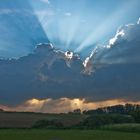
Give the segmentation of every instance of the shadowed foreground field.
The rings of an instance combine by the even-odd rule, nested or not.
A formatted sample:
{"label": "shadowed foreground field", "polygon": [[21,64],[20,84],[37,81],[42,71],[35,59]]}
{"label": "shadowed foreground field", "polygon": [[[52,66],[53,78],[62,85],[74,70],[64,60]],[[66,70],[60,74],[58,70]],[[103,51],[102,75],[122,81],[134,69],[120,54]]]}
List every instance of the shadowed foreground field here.
{"label": "shadowed foreground field", "polygon": [[138,133],[132,133],[122,132],[106,131],[88,130],[43,130],[45,129],[41,130],[42,129],[37,130],[19,129],[0,129],[0,140],[36,140],[73,140],[71,139],[76,140],[139,140],[140,138],[140,134]]}
{"label": "shadowed foreground field", "polygon": [[76,114],[49,114],[37,113],[21,112],[0,112],[0,128],[28,128],[32,127],[32,126],[36,121],[41,120],[53,120],[57,119],[59,122],[63,123],[64,126],[69,126],[74,125],[78,123],[87,117],[86,115]]}

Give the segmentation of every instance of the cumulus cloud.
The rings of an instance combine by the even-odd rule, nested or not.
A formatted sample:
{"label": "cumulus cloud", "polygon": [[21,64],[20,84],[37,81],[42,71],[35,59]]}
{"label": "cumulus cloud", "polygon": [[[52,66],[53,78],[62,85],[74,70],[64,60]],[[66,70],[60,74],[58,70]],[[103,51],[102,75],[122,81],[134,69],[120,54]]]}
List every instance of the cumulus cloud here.
{"label": "cumulus cloud", "polygon": [[140,25],[139,21],[135,24],[130,24],[120,27],[117,31],[116,35],[111,39],[110,38],[109,44],[102,48],[102,49],[99,54],[100,56],[97,55],[97,56],[100,60],[100,61],[108,63],[139,63],[140,61],[140,57],[139,53],[140,49]]}
{"label": "cumulus cloud", "polygon": [[95,71],[94,70],[93,66],[94,60],[95,57],[97,52],[98,52],[97,49],[98,51],[98,47],[94,47],[96,48],[91,52],[90,56],[85,59],[83,63],[84,67],[83,73],[86,74],[90,75],[91,74]]}
{"label": "cumulus cloud", "polygon": [[140,26],[139,21],[137,24],[133,24],[124,26],[120,28],[114,38],[112,39],[107,46],[100,46],[94,49],[89,57],[88,57],[83,62],[80,58],[80,56],[72,52],[64,52],[60,50],[56,50],[51,44],[38,44],[33,53],[28,54],[27,56],[21,57],[18,59],[1,59],[0,62],[0,103],[3,104],[16,105],[34,98],[36,100],[32,100],[38,102],[42,105],[46,104],[45,109],[48,105],[48,99],[52,98],[49,104],[53,103],[55,105],[57,101],[61,102],[61,99],[65,98],[69,99],[68,103],[76,98],[83,99],[90,102],[94,101],[99,102],[108,100],[121,99],[132,101],[140,101],[140,95],[139,93],[140,89],[139,85],[140,81],[140,75],[138,74],[140,70],[140,57],[139,53],[140,37]]}

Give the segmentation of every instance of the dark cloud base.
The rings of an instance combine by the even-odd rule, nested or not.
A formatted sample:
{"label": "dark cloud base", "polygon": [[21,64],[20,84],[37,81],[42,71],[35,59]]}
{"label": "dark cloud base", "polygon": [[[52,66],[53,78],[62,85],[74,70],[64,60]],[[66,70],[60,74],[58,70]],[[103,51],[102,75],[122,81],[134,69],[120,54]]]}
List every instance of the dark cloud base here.
{"label": "dark cloud base", "polygon": [[0,59],[0,104],[4,104],[15,105],[25,101],[29,99],[35,98],[42,99],[53,98],[55,99],[64,97],[71,98],[85,98],[92,101],[101,101],[115,99],[124,99],[132,101],[140,101],[140,85],[139,87],[140,79],[140,73],[139,75],[140,67],[140,54],[139,56],[140,48],[140,23],[129,26],[126,26],[121,28],[118,32],[124,31],[124,34],[119,34],[114,38],[114,42],[109,44],[109,48],[106,47],[101,49],[97,52],[89,57],[88,58],[87,65],[84,66],[82,61],[77,54],[74,54],[72,58],[70,58],[63,52],[59,50],[55,50],[50,44],[39,44],[36,48],[33,53],[18,59],[6,59],[8,60]]}

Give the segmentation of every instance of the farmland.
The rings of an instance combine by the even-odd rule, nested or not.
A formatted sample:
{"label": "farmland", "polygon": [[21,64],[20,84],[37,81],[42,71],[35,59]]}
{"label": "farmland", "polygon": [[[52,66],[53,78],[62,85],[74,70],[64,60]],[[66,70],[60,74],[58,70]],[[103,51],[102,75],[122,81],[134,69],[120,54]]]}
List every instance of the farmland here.
{"label": "farmland", "polygon": [[87,117],[86,115],[76,114],[48,114],[38,113],[16,112],[0,112],[0,128],[28,128],[32,127],[32,126],[35,122],[39,120],[44,120],[42,119],[47,120],[45,119],[50,120],[54,120],[56,119],[64,124],[64,126],[69,126],[74,125],[81,121]]}
{"label": "farmland", "polygon": [[56,114],[39,113],[29,112],[11,112],[1,111],[0,114],[0,140],[39,140],[73,140],[122,140],[120,139],[127,140],[139,140],[140,138],[140,126],[139,119],[137,119],[133,118],[133,116],[125,114],[121,115],[122,114],[104,114],[106,113],[100,114],[84,114],[80,113],[80,114],[71,113],[63,114],[64,113]]}

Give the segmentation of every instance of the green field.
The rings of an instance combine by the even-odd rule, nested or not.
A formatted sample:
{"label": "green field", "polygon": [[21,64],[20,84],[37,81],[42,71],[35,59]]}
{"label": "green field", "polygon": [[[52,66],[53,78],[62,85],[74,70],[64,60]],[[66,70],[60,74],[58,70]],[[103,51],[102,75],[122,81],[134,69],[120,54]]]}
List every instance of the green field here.
{"label": "green field", "polygon": [[135,132],[140,133],[140,124],[136,124],[130,123],[132,124],[118,124],[106,125],[101,128],[103,130],[119,131],[120,131],[123,132],[121,131],[126,132]]}
{"label": "green field", "polygon": [[138,133],[133,133],[119,132],[109,131],[91,130],[31,130],[25,129],[27,130],[21,129],[16,129],[18,130],[10,129],[1,129],[0,132],[0,140],[36,140],[140,140],[140,134]]}

